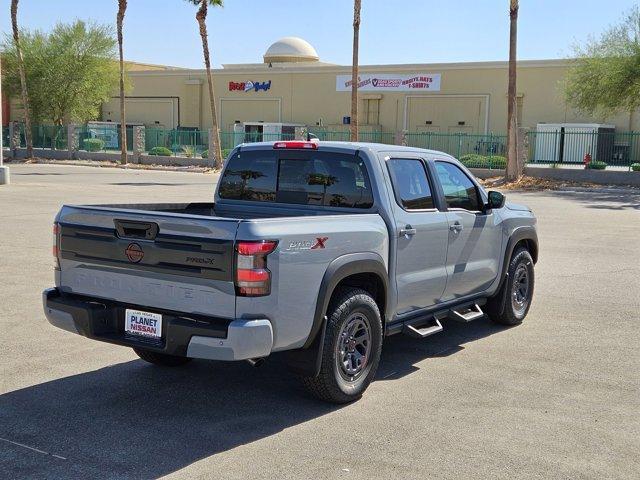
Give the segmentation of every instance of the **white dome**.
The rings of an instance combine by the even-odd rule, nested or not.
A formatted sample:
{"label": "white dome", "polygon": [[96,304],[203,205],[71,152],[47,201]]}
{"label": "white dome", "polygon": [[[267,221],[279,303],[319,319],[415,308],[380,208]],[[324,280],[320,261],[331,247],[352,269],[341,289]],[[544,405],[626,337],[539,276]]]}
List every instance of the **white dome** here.
{"label": "white dome", "polygon": [[267,50],[264,56],[264,63],[277,62],[291,62],[318,61],[319,57],[313,46],[303,39],[296,37],[284,37],[271,45]]}

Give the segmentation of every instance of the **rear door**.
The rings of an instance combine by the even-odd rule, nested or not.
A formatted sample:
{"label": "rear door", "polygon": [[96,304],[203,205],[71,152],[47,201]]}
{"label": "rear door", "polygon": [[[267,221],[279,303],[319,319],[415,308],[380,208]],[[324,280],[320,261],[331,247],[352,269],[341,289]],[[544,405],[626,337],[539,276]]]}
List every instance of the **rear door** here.
{"label": "rear door", "polygon": [[499,219],[494,212],[483,212],[483,201],[479,189],[466,172],[457,165],[444,159],[435,159],[435,170],[446,201],[446,214],[448,225],[448,245],[446,263],[448,280],[443,300],[451,300],[459,297],[482,292],[489,287],[497,276],[500,262],[502,231]]}
{"label": "rear door", "polygon": [[233,278],[233,248],[238,221],[211,217],[113,209],[98,207],[65,207],[58,220],[60,228],[61,269],[58,284],[60,289],[67,292],[112,300],[143,307],[229,318],[235,317],[235,298]]}
{"label": "rear door", "polygon": [[440,300],[445,289],[447,276],[445,267],[448,237],[447,213],[438,211],[434,202],[434,189],[423,159],[418,157],[410,158],[387,158],[387,166],[393,187],[396,204],[394,214],[397,239],[396,258],[396,280],[398,296],[398,308],[397,313],[402,314],[433,305]]}

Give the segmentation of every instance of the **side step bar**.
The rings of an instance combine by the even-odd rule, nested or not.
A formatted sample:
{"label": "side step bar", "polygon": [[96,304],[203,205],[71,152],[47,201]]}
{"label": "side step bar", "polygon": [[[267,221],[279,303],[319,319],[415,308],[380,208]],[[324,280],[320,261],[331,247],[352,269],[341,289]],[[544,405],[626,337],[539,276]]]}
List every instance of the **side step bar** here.
{"label": "side step bar", "polygon": [[480,298],[474,301],[468,301],[451,307],[429,312],[414,316],[402,322],[394,322],[394,324],[387,328],[386,335],[392,335],[398,333],[403,333],[416,338],[423,338],[441,332],[444,328],[440,321],[444,319],[448,319],[466,323],[484,317],[485,315],[480,306],[486,303],[486,298]]}
{"label": "side step bar", "polygon": [[456,321],[463,322],[469,322],[475,320],[484,316],[484,312],[483,312],[480,307],[477,303],[471,306],[469,306],[456,308],[449,311],[449,318]]}
{"label": "side step bar", "polygon": [[438,319],[432,318],[431,325],[427,325],[420,328],[417,328],[411,325],[407,324],[404,325],[405,333],[416,338],[424,338],[433,334],[443,331],[443,327]]}

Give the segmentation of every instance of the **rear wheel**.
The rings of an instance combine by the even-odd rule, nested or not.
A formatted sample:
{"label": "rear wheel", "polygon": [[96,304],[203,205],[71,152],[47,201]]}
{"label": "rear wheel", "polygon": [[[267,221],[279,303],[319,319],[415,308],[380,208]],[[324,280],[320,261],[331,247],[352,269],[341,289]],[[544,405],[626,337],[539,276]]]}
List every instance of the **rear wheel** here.
{"label": "rear wheel", "polygon": [[308,390],[320,399],[334,403],[347,403],[359,398],[374,378],[380,358],[382,343],[382,324],[380,312],[374,300],[368,292],[355,288],[347,288],[339,291],[330,305],[328,313],[328,322],[324,340],[320,374],[316,377],[304,377],[303,381]]}
{"label": "rear wheel", "polygon": [[534,273],[533,260],[529,252],[523,248],[519,248],[513,254],[509,264],[507,277],[498,293],[487,302],[487,312],[492,320],[497,323],[505,325],[516,325],[522,322],[528,313],[532,300],[534,288]]}
{"label": "rear wheel", "polygon": [[134,352],[143,360],[158,366],[174,367],[183,365],[191,361],[193,358],[169,355],[151,351],[144,349],[133,347]]}

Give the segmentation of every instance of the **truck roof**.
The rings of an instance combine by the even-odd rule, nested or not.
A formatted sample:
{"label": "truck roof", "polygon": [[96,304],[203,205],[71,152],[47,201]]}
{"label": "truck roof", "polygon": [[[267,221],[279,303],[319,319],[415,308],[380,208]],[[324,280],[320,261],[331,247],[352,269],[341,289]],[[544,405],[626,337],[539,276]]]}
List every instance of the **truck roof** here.
{"label": "truck roof", "polygon": [[[443,155],[450,157],[450,155],[440,151],[399,145],[394,145],[378,143],[338,141],[318,141],[318,150],[325,150],[354,152],[358,150],[368,150],[374,153],[394,151],[395,152],[420,153],[436,154]],[[274,144],[281,143],[276,141],[270,141],[266,142],[242,143],[237,147],[247,150],[262,150],[266,148],[273,148]]]}

